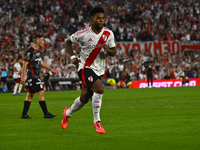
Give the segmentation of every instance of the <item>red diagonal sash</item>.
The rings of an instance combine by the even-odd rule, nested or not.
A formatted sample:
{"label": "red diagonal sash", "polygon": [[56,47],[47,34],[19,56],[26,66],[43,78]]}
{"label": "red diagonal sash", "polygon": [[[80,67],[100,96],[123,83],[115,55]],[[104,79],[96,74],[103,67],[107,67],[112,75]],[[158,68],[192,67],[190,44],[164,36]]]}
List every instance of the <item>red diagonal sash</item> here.
{"label": "red diagonal sash", "polygon": [[86,66],[91,66],[99,53],[101,50],[103,46],[106,42],[107,41],[109,36],[110,36],[110,32],[104,30],[104,31],[101,36],[99,40],[100,41],[98,41],[96,46],[93,50],[89,55],[85,62],[85,66],[83,68],[81,73],[82,77],[83,85],[87,86],[85,80],[84,71]]}

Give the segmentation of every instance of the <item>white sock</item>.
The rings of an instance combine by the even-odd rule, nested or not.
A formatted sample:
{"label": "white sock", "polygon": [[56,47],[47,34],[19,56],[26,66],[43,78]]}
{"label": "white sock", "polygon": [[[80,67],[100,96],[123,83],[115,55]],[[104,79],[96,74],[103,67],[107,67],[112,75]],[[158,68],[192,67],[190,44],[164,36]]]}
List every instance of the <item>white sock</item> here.
{"label": "white sock", "polygon": [[23,85],[21,84],[20,83],[18,93],[22,93],[21,92]]}
{"label": "white sock", "polygon": [[19,83],[16,83],[14,87],[14,91],[13,94],[16,94]]}
{"label": "white sock", "polygon": [[76,99],[72,105],[66,112],[66,116],[70,116],[76,111],[82,108],[84,104],[80,101],[80,96],[77,98]]}
{"label": "white sock", "polygon": [[97,121],[101,121],[100,118],[100,109],[101,107],[103,94],[94,93],[92,99],[93,114],[94,119],[94,123],[99,122]]}

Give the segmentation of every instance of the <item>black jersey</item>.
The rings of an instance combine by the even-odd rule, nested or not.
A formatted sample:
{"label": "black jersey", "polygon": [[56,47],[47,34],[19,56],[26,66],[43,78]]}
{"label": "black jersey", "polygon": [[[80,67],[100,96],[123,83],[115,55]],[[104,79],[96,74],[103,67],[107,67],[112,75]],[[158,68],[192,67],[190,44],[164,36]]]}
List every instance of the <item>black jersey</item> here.
{"label": "black jersey", "polygon": [[152,75],[152,69],[149,65],[149,68],[147,70],[147,75]]}
{"label": "black jersey", "polygon": [[38,50],[37,50],[32,47],[30,47],[26,52],[25,54],[24,61],[30,62],[29,63],[27,66],[27,79],[40,79],[40,72],[42,57],[42,53]]}

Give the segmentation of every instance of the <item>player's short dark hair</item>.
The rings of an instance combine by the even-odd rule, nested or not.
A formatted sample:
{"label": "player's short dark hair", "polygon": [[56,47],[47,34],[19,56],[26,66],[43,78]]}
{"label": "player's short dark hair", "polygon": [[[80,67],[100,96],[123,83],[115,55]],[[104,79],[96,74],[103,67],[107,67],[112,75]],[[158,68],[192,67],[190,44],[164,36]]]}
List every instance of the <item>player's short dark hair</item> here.
{"label": "player's short dark hair", "polygon": [[23,58],[22,57],[20,54],[17,59],[17,61]]}
{"label": "player's short dark hair", "polygon": [[104,13],[104,9],[101,7],[97,7],[99,6],[92,8],[89,13],[90,18],[96,14],[97,13]]}
{"label": "player's short dark hair", "polygon": [[33,40],[40,38],[42,38],[44,36],[37,34],[33,36]]}

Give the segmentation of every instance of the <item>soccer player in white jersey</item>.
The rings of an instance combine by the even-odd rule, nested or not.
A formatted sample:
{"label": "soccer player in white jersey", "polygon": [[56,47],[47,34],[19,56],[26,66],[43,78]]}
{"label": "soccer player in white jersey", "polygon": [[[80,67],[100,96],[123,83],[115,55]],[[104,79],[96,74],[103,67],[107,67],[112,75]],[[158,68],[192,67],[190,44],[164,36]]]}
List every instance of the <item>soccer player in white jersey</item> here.
{"label": "soccer player in white jersey", "polygon": [[[17,59],[17,61],[14,65],[14,72],[13,76],[15,83],[13,95],[14,96],[18,95],[17,94],[21,96],[22,96],[21,92],[23,85],[20,83],[21,79],[21,67],[22,59],[20,55]],[[18,89],[18,93],[17,90],[17,88]],[[19,90],[18,88],[19,87]]]}
{"label": "soccer player in white jersey", "polygon": [[[69,54],[71,56],[71,60],[73,64],[79,64],[78,71],[78,75],[82,82],[82,91],[80,96],[76,98],[72,105],[69,109],[65,108],[63,110],[63,119],[61,123],[62,128],[65,129],[72,114],[76,111],[82,108],[88,101],[92,96],[92,102],[94,122],[93,124],[96,132],[101,134],[106,133],[102,125],[100,117],[100,111],[102,100],[104,89],[103,85],[100,78],[105,72],[105,62],[107,54],[113,57],[116,53],[116,46],[113,32],[107,28],[103,27],[105,21],[104,18],[104,9],[100,7],[95,7],[90,10],[90,18],[91,26],[83,30],[78,31],[65,40],[66,46],[66,50]],[[76,57],[73,52],[72,48],[72,44],[76,43],[80,44],[81,49],[80,58]]]}

